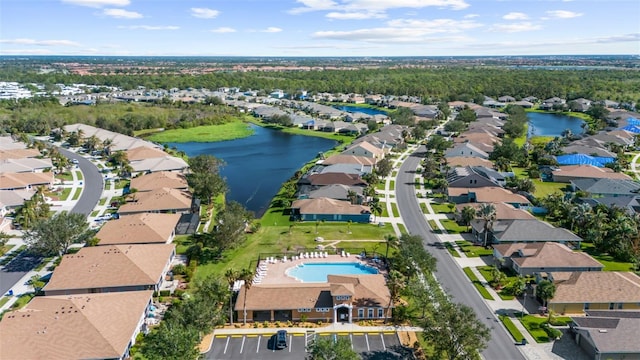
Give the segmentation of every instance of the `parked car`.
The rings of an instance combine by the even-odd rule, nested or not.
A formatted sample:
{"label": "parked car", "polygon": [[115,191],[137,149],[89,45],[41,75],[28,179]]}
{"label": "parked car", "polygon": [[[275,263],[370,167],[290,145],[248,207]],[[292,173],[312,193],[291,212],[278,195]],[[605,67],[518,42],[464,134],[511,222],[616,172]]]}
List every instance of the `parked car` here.
{"label": "parked car", "polygon": [[287,331],[285,330],[279,330],[276,335],[276,341],[275,348],[278,349],[283,349],[287,347]]}

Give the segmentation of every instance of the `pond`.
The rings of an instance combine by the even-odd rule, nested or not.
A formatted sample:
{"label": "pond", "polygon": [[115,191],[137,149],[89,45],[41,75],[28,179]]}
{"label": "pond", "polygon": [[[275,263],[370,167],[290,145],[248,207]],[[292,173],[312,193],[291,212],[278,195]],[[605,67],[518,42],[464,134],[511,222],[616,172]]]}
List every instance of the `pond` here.
{"label": "pond", "polygon": [[167,145],[183,151],[189,156],[195,156],[201,154],[210,154],[225,161],[226,165],[220,171],[221,175],[226,178],[229,190],[227,200],[237,201],[253,212],[259,217],[266,211],[272,198],[276,195],[282,184],[292,176],[305,164],[319,154],[336,146],[337,141],[317,137],[287,134],[280,131],[261,127],[252,124],[254,135],[244,138],[229,141],[202,143],[203,142],[171,143]]}
{"label": "pond", "polygon": [[370,115],[377,115],[381,114],[384,115],[388,115],[388,113],[387,112],[376,109],[364,107],[350,106],[334,106],[334,108],[335,108],[342,111],[351,112],[349,113],[359,112],[364,113]]}
{"label": "pond", "polygon": [[579,118],[561,114],[529,112],[527,114],[529,126],[528,137],[539,136],[562,136],[562,134],[566,129],[570,129],[573,134],[582,134],[584,130],[581,125],[585,122]]}

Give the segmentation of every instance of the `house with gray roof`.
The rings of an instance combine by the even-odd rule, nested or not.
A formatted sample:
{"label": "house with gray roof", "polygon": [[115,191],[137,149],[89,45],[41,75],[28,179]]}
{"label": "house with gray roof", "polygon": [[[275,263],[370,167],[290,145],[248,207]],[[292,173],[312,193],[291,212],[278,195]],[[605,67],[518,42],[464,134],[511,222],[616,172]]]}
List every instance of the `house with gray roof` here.
{"label": "house with gray roof", "polygon": [[362,204],[364,201],[363,188],[358,186],[349,186],[341,184],[331,184],[333,185],[323,186],[314,190],[307,191],[298,195],[298,199],[307,199],[328,198],[345,201],[353,201],[349,196],[350,192],[355,193],[354,204]]}
{"label": "house with gray roof", "polygon": [[640,343],[638,340],[638,333],[640,333],[640,312],[636,311],[597,311],[595,315],[588,311],[589,316],[583,317],[572,317],[572,322],[570,325],[570,334],[577,345],[587,353],[590,359],[598,360],[603,359],[640,359]]}
{"label": "house with gray roof", "polygon": [[457,167],[451,168],[447,174],[446,179],[450,187],[475,188],[489,186],[502,186],[497,180],[486,175],[486,173],[482,173],[469,166],[470,167]]}
{"label": "house with gray roof", "polygon": [[640,183],[630,180],[602,178],[600,179],[581,179],[571,180],[570,185],[573,192],[582,191],[587,193],[592,197],[613,196],[611,197],[626,196],[632,196],[637,194],[640,190]]}
{"label": "house with gray roof", "polygon": [[474,145],[470,143],[460,143],[449,149],[445,153],[444,158],[455,157],[478,157],[484,159],[488,159],[489,155],[488,153],[480,149]]}
{"label": "house with gray roof", "polygon": [[[564,244],[574,244],[578,248],[583,239],[566,229],[562,228],[557,228],[546,222],[535,219],[508,219],[493,221],[492,230],[489,230],[488,239],[488,243],[493,244],[516,243],[547,242],[558,242]],[[484,238],[484,220],[477,219],[471,222],[472,234],[477,242],[483,242]]]}
{"label": "house with gray roof", "polygon": [[333,165],[323,166],[318,169],[318,173],[339,173],[354,174],[362,176],[366,174],[370,174],[373,170],[372,166],[361,165],[357,164],[335,164]]}
{"label": "house with gray roof", "polygon": [[593,208],[599,205],[603,205],[609,208],[613,208],[624,209],[628,215],[635,215],[640,213],[640,196],[636,195],[630,196],[608,196],[593,198],[582,198],[578,199],[578,203],[583,203],[587,204]]}

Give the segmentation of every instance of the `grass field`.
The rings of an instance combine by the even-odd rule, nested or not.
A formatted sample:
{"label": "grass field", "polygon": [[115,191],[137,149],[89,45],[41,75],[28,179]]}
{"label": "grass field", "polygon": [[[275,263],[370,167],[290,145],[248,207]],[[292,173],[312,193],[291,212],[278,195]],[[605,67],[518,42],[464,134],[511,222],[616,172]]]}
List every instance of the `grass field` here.
{"label": "grass field", "polygon": [[63,173],[60,173],[56,175],[55,176],[56,179],[60,179],[64,181],[73,181],[73,177],[71,173],[67,172]]}
{"label": "grass field", "polygon": [[431,206],[435,213],[445,213],[443,214],[449,213],[453,213],[453,210],[450,208],[449,203],[443,203],[443,204],[435,202],[433,202],[432,201]]}
{"label": "grass field", "polygon": [[63,201],[67,200],[71,192],[72,188],[63,188],[61,192],[57,192],[58,199],[61,201]]}
{"label": "grass field", "polygon": [[83,180],[83,175],[82,171],[76,171],[76,176],[78,180]]}
{"label": "grass field", "polygon": [[523,335],[513,323],[511,319],[508,316],[504,315],[500,315],[499,318],[505,327],[511,335],[516,342],[520,343],[524,339]]}
{"label": "grass field", "polygon": [[456,241],[461,251],[468,257],[490,256],[493,255],[493,249],[491,248],[486,249],[482,246],[473,245],[471,242],[465,241]]}
{"label": "grass field", "polygon": [[490,300],[494,300],[492,296],[486,289],[469,267],[462,268],[464,272],[471,281],[476,288],[484,299]]}
{"label": "grass field", "polygon": [[[534,196],[538,198],[543,198],[550,194],[555,193],[560,193],[564,192],[568,188],[568,184],[564,183],[552,182],[544,182],[540,179],[532,179],[535,186]],[[512,170],[517,177],[522,178],[528,178],[529,175],[526,169],[517,167],[513,167]]]}
{"label": "grass field", "polygon": [[238,120],[220,125],[201,126],[183,129],[172,129],[154,133],[146,138],[149,140],[162,143],[167,143],[172,142],[176,143],[193,142],[212,142],[236,139],[247,137],[255,133],[246,123]]}
{"label": "grass field", "polygon": [[595,249],[593,244],[589,243],[581,242],[581,250],[585,252],[593,257],[598,261],[604,265],[603,271],[634,271],[634,263],[615,261],[611,255],[605,254],[599,254]]}
{"label": "grass field", "polygon": [[458,225],[456,221],[449,219],[442,219],[444,220],[440,220],[440,222],[447,232],[453,234],[457,234],[467,232],[468,228],[467,226],[459,225]]}
{"label": "grass field", "polygon": [[399,218],[400,216],[400,215],[397,204],[393,202],[391,204],[392,212],[394,217]]}

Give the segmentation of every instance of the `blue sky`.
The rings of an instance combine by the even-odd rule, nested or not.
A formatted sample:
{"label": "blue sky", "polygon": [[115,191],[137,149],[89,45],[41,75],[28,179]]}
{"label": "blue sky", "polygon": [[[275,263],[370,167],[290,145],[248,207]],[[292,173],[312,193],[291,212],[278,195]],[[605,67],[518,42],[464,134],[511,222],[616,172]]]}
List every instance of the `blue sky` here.
{"label": "blue sky", "polygon": [[636,0],[2,0],[0,7],[0,54],[71,55],[186,55],[235,56],[436,56],[481,55],[594,54],[640,54],[640,1]]}

